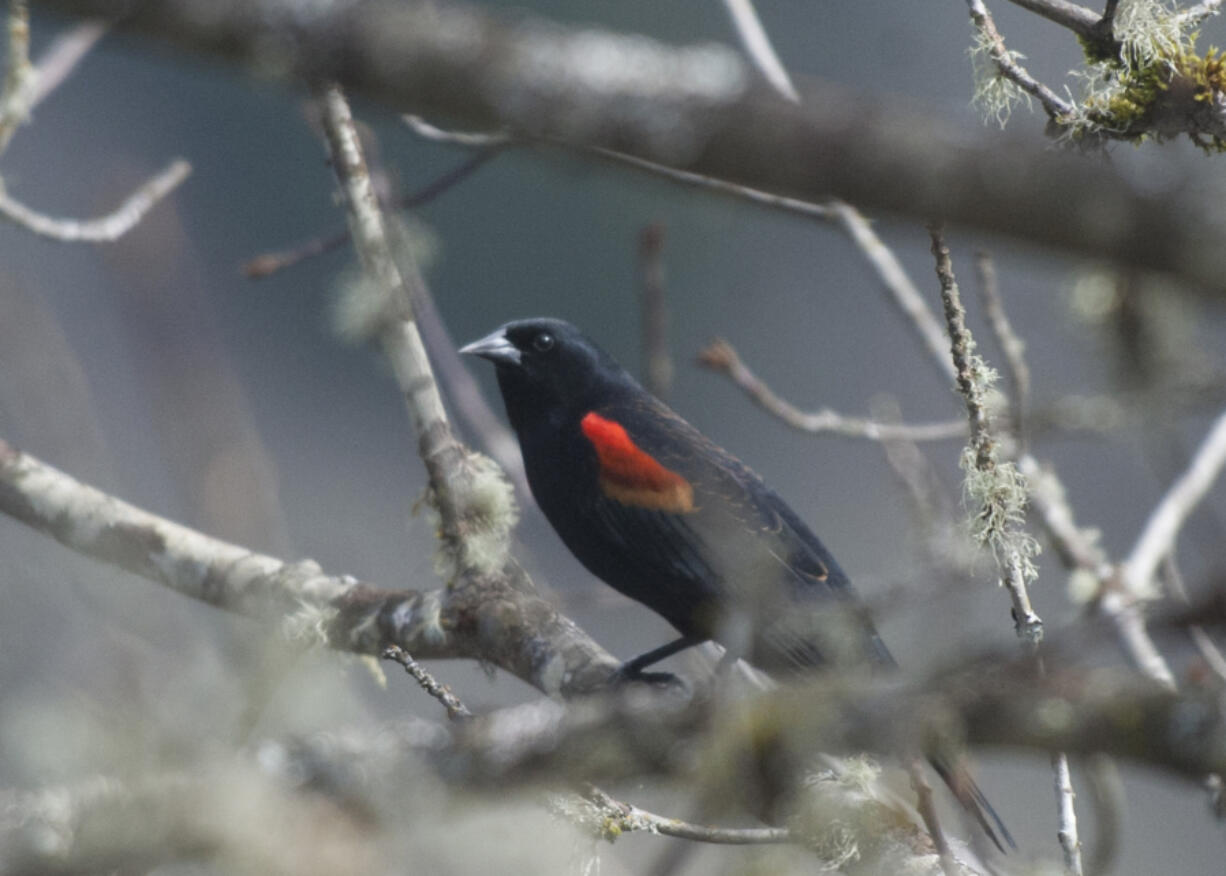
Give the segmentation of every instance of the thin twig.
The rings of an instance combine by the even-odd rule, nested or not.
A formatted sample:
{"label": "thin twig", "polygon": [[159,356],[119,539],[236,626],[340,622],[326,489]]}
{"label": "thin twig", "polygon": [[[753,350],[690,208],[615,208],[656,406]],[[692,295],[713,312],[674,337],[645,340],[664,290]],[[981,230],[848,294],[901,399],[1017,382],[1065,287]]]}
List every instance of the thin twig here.
{"label": "thin twig", "polygon": [[1173,550],[1179,531],[1187,517],[1206,494],[1226,464],[1226,411],[1216,420],[1194,455],[1188,467],[1173,484],[1152,512],[1131,552],[1123,564],[1122,579],[1126,591],[1133,596],[1146,598],[1154,594],[1152,579],[1163,557]]}
{"label": "thin twig", "polygon": [[1224,0],[1206,0],[1206,1],[1181,11],[1174,15],[1174,20],[1177,25],[1182,26],[1189,24],[1197,24],[1206,18],[1217,14]]}
{"label": "thin twig", "polygon": [[699,355],[697,361],[702,366],[727,376],[763,409],[793,428],[813,434],[830,434],[880,441],[894,440],[927,441],[963,437],[966,433],[966,425],[964,420],[918,424],[884,423],[862,418],[848,417],[828,409],[805,413],[777,395],[743,363],[735,349],[726,340],[714,339]]}
{"label": "thin twig", "polygon": [[1114,872],[1120,844],[1122,814],[1126,807],[1126,795],[1117,767],[1112,759],[1104,755],[1093,755],[1085,762],[1085,774],[1089,782],[1090,794],[1095,813],[1095,825],[1094,842],[1085,862],[1085,873],[1089,876],[1104,876]]}
{"label": "thin twig", "polygon": [[1098,37],[1097,27],[1101,19],[1094,11],[1065,0],[1010,0],[1015,4],[1071,30],[1080,36],[1094,39]]}
{"label": "thin twig", "polygon": [[954,367],[956,387],[965,404],[970,430],[970,445],[974,452],[974,466],[982,472],[995,466],[994,457],[995,443],[990,433],[988,416],[983,397],[984,388],[975,373],[975,364],[972,360],[974,342],[966,325],[965,312],[953,270],[950,252],[944,241],[942,228],[933,223],[929,228],[931,240],[931,251],[936,260],[936,269],[949,339],[949,354]]}
{"label": "thin twig", "polygon": [[674,370],[669,342],[669,328],[670,322],[665,283],[662,253],[666,230],[662,223],[656,222],[643,227],[639,236],[638,261],[640,284],[640,305],[642,332],[642,365],[645,387],[660,399],[666,400],[672,384]]}
{"label": "thin twig", "polygon": [[1026,535],[1017,530],[1013,508],[1021,504],[1020,498],[1009,494],[1025,488],[1024,475],[1020,484],[1007,481],[1007,464],[996,460],[997,449],[984,399],[983,363],[974,353],[975,343],[967,326],[959,289],[953,271],[951,256],[940,226],[930,225],[932,248],[950,340],[951,357],[957,372],[956,386],[964,401],[970,426],[969,462],[980,477],[993,479],[991,485],[979,490],[967,489],[972,495],[980,494],[981,507],[977,513],[977,526],[983,530],[980,540],[991,545],[1001,573],[1001,581],[1010,596],[1016,631],[1021,638],[1032,646],[1042,640],[1043,622],[1031,606],[1026,583],[1027,575]]}
{"label": "thin twig", "polygon": [[128,232],[162,199],[177,187],[191,173],[191,165],[185,160],[177,159],[131,194],[115,211],[102,217],[90,220],[52,218],[37,212],[15,200],[0,186],[0,214],[34,233],[62,242],[113,242]]}
{"label": "thin twig", "polygon": [[[1037,656],[1043,633],[1043,622],[1030,603],[1027,580],[1035,575],[1026,568],[1030,560],[1026,552],[1033,543],[1016,523],[1018,502],[1008,494],[1027,488],[1024,473],[1019,484],[1008,476],[1005,465],[996,462],[996,448],[990,433],[990,422],[983,404],[983,365],[974,354],[974,343],[966,323],[950,255],[939,226],[930,226],[938,279],[951,345],[951,357],[956,367],[958,388],[966,403],[971,429],[969,451],[973,451],[974,465],[981,476],[992,479],[992,486],[985,491],[967,490],[982,497],[981,519],[997,517],[997,522],[985,524],[986,541],[994,537],[993,552],[1001,572],[1001,580],[1010,597],[1015,630],[1028,654]],[[1052,753],[1057,812],[1058,836],[1069,875],[1082,875],[1079,835],[1075,807],[1075,796],[1065,752]],[[1001,346],[1010,350],[1007,356],[1020,396],[1030,383],[1021,341],[1013,332],[1004,313],[991,262],[981,255],[978,260],[983,295],[993,313],[990,319]],[[1037,657],[1037,671],[1041,677],[1046,675],[1045,661]]]}
{"label": "thin twig", "polygon": [[446,685],[440,683],[402,648],[393,644],[383,650],[381,657],[399,663],[413,679],[431,696],[440,702],[446,710],[449,720],[456,721],[471,718],[473,714]]}
{"label": "thin twig", "polygon": [[800,98],[782,62],[775,51],[751,0],[723,0],[746,55],[765,80],[782,96],[794,102],[800,102]]}
{"label": "thin twig", "polygon": [[[1209,670],[1215,675],[1220,682],[1226,682],[1226,657],[1208,635],[1201,623],[1190,623],[1187,628],[1189,635]],[[1162,579],[1168,593],[1185,606],[1190,606],[1191,602],[1177,563],[1172,553],[1167,553],[1161,565]]]}
{"label": "thin twig", "polygon": [[1079,876],[1083,873],[1081,847],[1078,829],[1075,807],[1076,794],[1072,784],[1067,754],[1061,753],[1052,753],[1051,759],[1054,775],[1055,792],[1058,803],[1058,840],[1062,850],[1066,871],[1074,876]]}
{"label": "thin twig", "polygon": [[854,206],[835,200],[828,207],[829,214],[859,248],[875,270],[894,304],[919,334],[933,361],[945,376],[951,379],[956,377],[955,367],[950,359],[948,338],[940,322],[929,307],[925,299],[890,248],[877,235],[869,222]]}
{"label": "thin twig", "polygon": [[5,150],[18,127],[27,120],[31,104],[30,95],[36,72],[29,62],[29,13],[27,0],[10,0],[7,25],[8,37],[4,84],[0,99],[0,153]]}
{"label": "thin twig", "polygon": [[417,136],[434,142],[469,147],[485,147],[509,145],[515,141],[508,132],[464,132],[447,130],[434,126],[419,116],[405,113],[401,118]]}
{"label": "thin twig", "polygon": [[108,25],[100,21],[83,21],[65,33],[56,36],[36,62],[37,75],[32,85],[30,96],[30,108],[36,106],[65,81],[94,46],[108,32]]}
{"label": "thin twig", "polygon": [[960,869],[953,857],[947,840],[941,827],[934,800],[932,785],[927,780],[923,763],[916,758],[909,763],[908,768],[911,786],[916,796],[916,806],[937,852],[942,870],[947,876],[958,876]]}
{"label": "thin twig", "polygon": [[1060,121],[1071,116],[1074,111],[1073,105],[1061,98],[1037,80],[1016,60],[1017,56],[1008,51],[991,15],[981,0],[968,0],[968,7],[972,21],[986,43],[987,50],[1000,75],[1014,84],[1023,91],[1039,100],[1052,121]]}
{"label": "thin twig", "polygon": [[[242,274],[254,279],[263,278],[344,245],[350,238],[350,231],[346,228],[326,236],[318,237],[288,249],[263,253],[248,260],[241,267]],[[470,158],[413,193],[393,200],[386,206],[390,209],[412,209],[428,203],[449,190],[492,159],[500,151],[500,147],[494,146],[477,152]]]}
{"label": "thin twig", "polygon": [[1000,348],[1011,387],[1010,399],[1015,434],[1022,447],[1025,448],[1027,433],[1026,429],[1031,387],[1030,371],[1025,359],[1025,344],[1014,330],[1006,314],[998,282],[994,261],[988,253],[982,251],[976,254],[976,263],[985,315]]}
{"label": "thin twig", "polygon": [[795,839],[786,828],[727,828],[696,824],[652,813],[614,798],[595,786],[589,786],[583,796],[598,807],[606,818],[614,819],[618,830],[643,830],[667,836],[712,844],[739,845],[775,844],[791,842]]}

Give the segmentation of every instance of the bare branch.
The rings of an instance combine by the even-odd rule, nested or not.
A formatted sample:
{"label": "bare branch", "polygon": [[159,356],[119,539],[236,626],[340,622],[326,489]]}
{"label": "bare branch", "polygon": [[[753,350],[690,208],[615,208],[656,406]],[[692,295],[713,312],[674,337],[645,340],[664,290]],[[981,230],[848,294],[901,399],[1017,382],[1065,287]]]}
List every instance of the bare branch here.
{"label": "bare branch", "polygon": [[917,332],[938,368],[951,380],[957,375],[949,355],[949,343],[945,331],[920,292],[892,251],[873,230],[868,220],[852,205],[835,201],[830,206],[832,216],[857,245],[875,270],[894,304]]}
{"label": "bare branch", "polygon": [[460,576],[445,589],[426,591],[378,589],[348,576],[328,576],[311,560],[289,563],[211,537],[152,514],[92,488],[0,441],[0,511],[51,537],[79,553],[119,567],[221,609],[273,621],[290,640],[376,655],[392,643],[422,659],[461,658],[480,659],[501,667],[548,694],[568,696],[603,689],[620,663],[549,603],[535,595],[522,572]]}
{"label": "bare branch", "polygon": [[1181,25],[1194,25],[1211,16],[1218,14],[1223,0],[1206,0],[1206,1],[1183,10],[1175,14],[1175,21]]}
{"label": "bare branch", "polygon": [[[391,0],[287,7],[276,0],[163,0],[136,4],[122,25],[246,63],[258,61],[271,41],[279,48],[275,74],[296,82],[332,77],[406,112],[447,115],[477,129],[508,128],[525,137],[608,149],[791,198],[820,201],[836,195],[868,209],[960,222],[1183,277],[1215,291],[1226,270],[1226,249],[1216,245],[1226,234],[1213,194],[1193,182],[1191,169],[1171,168],[1170,182],[1159,194],[1115,169],[1004,138],[972,137],[917,107],[868,105],[864,98],[825,84],[808,87],[801,105],[781,99],[772,91],[755,86],[737,55],[713,45],[673,48],[647,39],[519,19],[509,27],[469,8],[408,5]],[[111,0],[43,0],[48,7],[79,15],[105,14]]]}
{"label": "bare branch", "polygon": [[940,440],[961,437],[966,434],[966,423],[961,420],[921,424],[884,423],[861,418],[847,417],[828,409],[809,413],[801,411],[777,395],[743,363],[735,349],[726,340],[714,339],[698,356],[698,364],[728,377],[762,408],[791,427],[801,431],[817,434],[831,434],[877,441],[903,440],[914,441]]}
{"label": "bare branch", "polygon": [[63,242],[113,242],[128,232],[162,199],[175,189],[191,173],[191,165],[186,161],[179,158],[137,189],[113,212],[105,216],[90,220],[62,219],[49,217],[37,212],[15,200],[0,185],[0,214],[17,224],[39,235]]}
{"label": "bare branch", "polygon": [[1197,450],[1187,470],[1175,481],[1151,514],[1132,551],[1124,562],[1122,571],[1123,585],[1128,593],[1143,598],[1153,595],[1152,579],[1163,558],[1173,550],[1178,533],[1187,517],[1206,494],[1226,465],[1226,411],[1217,419]]}
{"label": "bare branch", "polygon": [[793,842],[798,840],[785,828],[727,828],[696,824],[649,812],[631,804],[616,800],[600,789],[591,785],[584,794],[584,798],[595,805],[607,831],[609,826],[615,826],[618,831],[647,831],[656,834],[706,843],[726,845],[754,845]]}
{"label": "bare branch", "polygon": [[[333,250],[346,243],[351,238],[347,229],[324,237],[319,237],[285,250],[264,253],[254,257],[243,264],[240,269],[247,276],[254,279],[265,277],[314,257]],[[415,192],[396,199],[385,206],[389,209],[412,209],[426,204],[448,191],[496,156],[499,150],[492,148],[481,150],[459,165]]]}
{"label": "bare branch", "polygon": [[[350,232],[370,288],[362,291],[371,298],[369,332],[378,338],[399,385],[418,440],[419,455],[425,465],[430,485],[430,501],[438,510],[441,520],[440,538],[457,571],[471,570],[496,571],[506,562],[510,527],[514,521],[513,498],[503,476],[463,447],[452,434],[425,347],[413,317],[411,287],[424,285],[410,254],[402,251],[399,264],[393,255],[380,210],[349,107],[339,87],[332,84],[321,94],[323,127],[335,172],[343,190]],[[487,490],[507,486],[501,520],[493,521],[494,542],[481,541],[481,550],[468,532],[473,479],[482,479]]]}
{"label": "bare branch", "polygon": [[402,648],[394,644],[384,648],[380,657],[391,660],[401,665],[412,678],[431,696],[440,702],[446,710],[449,719],[455,721],[473,717],[473,714],[448,687],[440,683]]}
{"label": "bare branch", "polygon": [[1058,838],[1063,854],[1066,871],[1074,876],[1079,876],[1083,873],[1080,842],[1075,805],[1076,796],[1072,783],[1067,755],[1061,752],[1052,754],[1052,763],[1055,780],[1055,791],[1058,804]]}
{"label": "bare branch", "polygon": [[1010,397],[1014,432],[1024,448],[1026,439],[1026,423],[1029,406],[1031,383],[1030,371],[1025,359],[1025,344],[1014,330],[1006,314],[1000,292],[994,262],[989,254],[981,251],[975,255],[985,315],[1002,353],[1012,392]]}
{"label": "bare branch", "polygon": [[958,876],[960,871],[953,857],[939,820],[934,801],[931,784],[927,781],[923,764],[919,759],[914,759],[907,765],[912,789],[916,796],[918,810],[939,857],[941,867],[946,876]]}
{"label": "bare branch", "polygon": [[1058,122],[1072,116],[1075,108],[1037,80],[1018,62],[1016,54],[1007,49],[1003,38],[997,29],[994,20],[982,0],[967,0],[972,21],[986,44],[986,49],[1000,76],[1013,83],[1025,93],[1039,100],[1050,119]]}
{"label": "bare branch", "polygon": [[[1190,623],[1188,627],[1188,633],[1209,670],[1222,682],[1226,682],[1226,657],[1208,635],[1201,623]],[[1186,606],[1191,604],[1179,567],[1172,553],[1168,553],[1163,560],[1161,572],[1164,585],[1171,596]]]}
{"label": "bare branch", "polygon": [[640,284],[640,307],[642,327],[642,354],[644,386],[660,399],[666,400],[673,381],[673,365],[669,347],[669,312],[664,277],[664,268],[662,255],[665,233],[663,224],[656,222],[643,227],[639,236],[638,261]]}
{"label": "bare branch", "polygon": [[37,75],[31,88],[30,107],[36,106],[65,81],[94,46],[107,32],[109,26],[99,21],[85,21],[66,32],[56,36],[36,63]]}
{"label": "bare branch", "polygon": [[475,147],[482,148],[509,145],[515,142],[511,135],[505,131],[483,132],[465,132],[446,130],[431,124],[421,117],[413,114],[404,114],[402,119],[416,135],[429,141],[471,148]]}
{"label": "bare branch", "polygon": [[18,127],[27,120],[31,104],[31,92],[36,73],[29,60],[29,13],[27,0],[10,0],[8,18],[8,39],[3,90],[0,94],[0,153],[5,150]]}
{"label": "bare branch", "polygon": [[1098,27],[1101,17],[1088,8],[1063,0],[1011,0],[1013,3],[1071,30],[1082,37],[1096,39],[1098,35]]}
{"label": "bare branch", "polygon": [[762,76],[780,95],[789,100],[799,102],[800,98],[782,62],[777,55],[754,7],[752,0],[723,0],[746,54]]}

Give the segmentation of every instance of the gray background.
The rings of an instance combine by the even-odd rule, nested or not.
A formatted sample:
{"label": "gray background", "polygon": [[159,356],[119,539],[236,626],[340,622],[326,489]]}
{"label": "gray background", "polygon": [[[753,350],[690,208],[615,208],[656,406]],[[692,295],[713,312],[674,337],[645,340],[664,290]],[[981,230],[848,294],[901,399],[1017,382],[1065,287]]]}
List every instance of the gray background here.
{"label": "gray background", "polygon": [[[97,215],[173,156],[186,156],[196,168],[187,183],[124,242],[108,247],[60,246],[0,225],[0,435],[81,478],[145,507],[259,549],[300,557],[385,585],[432,586],[430,523],[408,513],[424,483],[397,391],[376,355],[340,342],[330,325],[330,300],[351,256],[344,250],[255,284],[239,275],[242,260],[340,226],[322,146],[302,114],[306,97],[213,64],[112,34],[20,133],[0,164],[10,192],[50,214]],[[551,313],[588,327],[619,359],[637,367],[636,238],[645,222],[663,221],[677,373],[673,398],[680,413],[766,476],[816,529],[867,595],[913,575],[915,556],[901,494],[875,445],[793,433],[754,408],[728,383],[691,365],[692,356],[713,335],[727,336],[777,392],[801,405],[866,415],[871,398],[888,394],[915,421],[955,416],[959,406],[852,246],[834,230],[555,153],[516,151],[502,156],[420,214],[438,240],[429,280],[454,337],[475,338],[508,318]],[[74,557],[12,522],[0,521],[0,784],[34,786],[79,777],[114,763],[155,764],[208,741],[234,739],[251,696],[236,669],[267,658],[255,627]],[[965,5],[954,1],[761,3],[760,12],[791,72],[906,101],[975,132]],[[1111,389],[1117,376],[1103,335],[1069,317],[1068,293],[1091,266],[951,228],[955,261],[970,292],[975,248],[993,250],[1011,315],[1028,345],[1037,401]],[[1170,475],[1135,433],[1112,438],[1046,438],[1036,451],[1057,462],[1081,520],[1099,526],[1111,555],[1125,554]],[[326,655],[297,662],[269,688],[253,732],[279,734],[437,709],[397,676],[385,693],[355,664]],[[1128,769],[1129,806],[1120,873],[1220,872],[1222,838],[1195,786]],[[592,581],[531,511],[521,528],[529,564],[573,616],[618,654],[629,656],[667,636],[666,625]],[[884,636],[903,663],[919,666],[950,660],[963,648],[1008,641],[1012,634],[1006,597],[985,580],[980,590],[881,615]],[[681,41],[734,41],[719,3],[541,2],[507,7]],[[1026,850],[1056,855],[1047,759],[987,754],[982,780]],[[455,149],[417,141],[386,109],[357,102],[354,110],[380,133],[384,163],[412,190],[467,157]],[[1037,75],[1057,86],[1078,60],[1076,42],[1062,29],[999,2],[998,25]],[[533,696],[525,686],[501,675],[492,683],[473,665],[433,666],[475,709]],[[877,228],[935,303],[927,235],[920,224],[878,217]],[[1187,346],[1219,365],[1226,327],[1221,306],[1192,312],[1174,298],[1175,317],[1191,326]],[[1053,631],[1078,617],[1064,596],[1065,575],[1048,559],[1035,592],[1036,606]],[[1115,148],[1111,159],[1144,174],[1153,151],[1173,152],[1216,181],[1221,162],[1174,145]],[[1203,526],[1181,556],[1193,584],[1206,580],[1218,531]],[[1010,130],[1044,148],[1041,117],[1021,109]],[[956,442],[933,445],[933,462],[956,484]],[[1190,447],[1204,431],[1211,409],[1177,424]],[[35,15],[39,46],[67,23]],[[1222,38],[1221,22],[1207,24],[1201,46]],[[1217,487],[1209,502],[1226,514],[1226,491]],[[490,369],[473,364],[493,400]]]}

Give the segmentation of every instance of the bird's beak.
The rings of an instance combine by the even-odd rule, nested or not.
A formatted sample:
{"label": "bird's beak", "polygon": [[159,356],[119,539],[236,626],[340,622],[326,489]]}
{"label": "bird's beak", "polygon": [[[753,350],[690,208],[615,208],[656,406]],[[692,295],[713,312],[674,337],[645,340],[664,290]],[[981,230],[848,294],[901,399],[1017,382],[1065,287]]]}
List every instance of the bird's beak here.
{"label": "bird's beak", "polygon": [[485,358],[497,364],[505,363],[518,365],[521,360],[521,352],[505,336],[504,330],[500,328],[486,337],[470,343],[459,349],[458,353],[475,355]]}

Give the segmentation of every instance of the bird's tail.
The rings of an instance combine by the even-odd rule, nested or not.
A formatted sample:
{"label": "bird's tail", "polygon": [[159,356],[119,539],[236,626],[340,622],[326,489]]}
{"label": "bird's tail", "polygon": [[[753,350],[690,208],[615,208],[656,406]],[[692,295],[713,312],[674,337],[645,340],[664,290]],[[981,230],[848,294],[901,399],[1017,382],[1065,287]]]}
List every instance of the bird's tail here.
{"label": "bird's tail", "polygon": [[952,764],[943,758],[933,757],[930,762],[934,769],[949,788],[961,806],[980,826],[984,832],[1001,852],[1006,854],[1009,849],[1016,849],[1016,843],[1001,818],[976,783],[965,765],[956,761]]}

